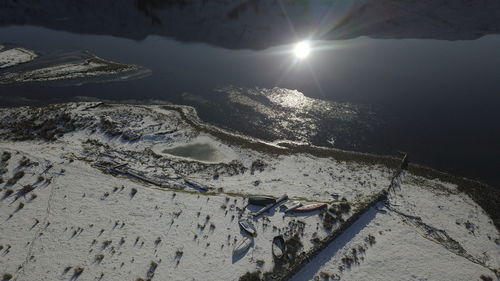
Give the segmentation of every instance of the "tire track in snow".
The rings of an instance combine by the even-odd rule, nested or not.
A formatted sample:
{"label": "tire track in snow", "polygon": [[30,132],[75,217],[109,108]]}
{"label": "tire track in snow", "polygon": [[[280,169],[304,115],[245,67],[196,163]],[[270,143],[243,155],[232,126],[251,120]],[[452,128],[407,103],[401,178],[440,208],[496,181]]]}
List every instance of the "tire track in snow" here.
{"label": "tire track in snow", "polygon": [[445,230],[439,229],[424,223],[420,217],[416,213],[408,203],[407,206],[414,215],[407,214],[395,209],[391,204],[392,194],[396,195],[396,190],[401,190],[401,185],[405,175],[404,169],[400,169],[397,174],[393,178],[389,190],[394,193],[389,193],[388,199],[386,203],[386,208],[402,218],[402,221],[406,224],[416,229],[417,233],[426,239],[440,245],[450,252],[454,254],[462,257],[491,271],[496,274],[495,270],[486,265],[484,262],[468,253],[461,245],[460,243],[449,236]]}
{"label": "tire track in snow", "polygon": [[46,229],[48,226],[47,224],[50,213],[51,207],[51,201],[52,201],[55,194],[54,187],[55,182],[57,174],[51,174],[52,178],[51,179],[50,187],[49,196],[47,200],[47,205],[45,215],[41,222],[40,227],[38,227],[33,238],[30,242],[30,246],[26,255],[25,259],[21,265],[21,270],[20,268],[19,276],[21,276],[25,274],[25,269],[27,265],[30,261],[30,259],[33,254],[34,245],[37,240],[41,235],[42,231]]}
{"label": "tire track in snow", "polygon": [[460,243],[452,238],[447,234],[445,230],[439,229],[427,224],[422,221],[421,217],[413,215],[406,214],[400,211],[399,211],[387,204],[386,208],[402,218],[402,222],[414,228],[419,235],[428,240],[440,245],[447,250],[455,255],[460,256],[491,271],[496,274],[495,270],[491,268],[482,261],[468,253],[461,245]]}

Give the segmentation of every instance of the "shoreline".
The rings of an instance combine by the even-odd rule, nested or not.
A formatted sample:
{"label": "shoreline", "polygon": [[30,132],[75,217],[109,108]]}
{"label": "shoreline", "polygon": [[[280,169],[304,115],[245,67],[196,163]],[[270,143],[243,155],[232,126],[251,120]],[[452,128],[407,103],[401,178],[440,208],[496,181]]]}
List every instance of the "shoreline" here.
{"label": "shoreline", "polygon": [[[371,164],[382,164],[389,168],[396,169],[402,160],[394,156],[389,156],[366,153],[309,145],[298,144],[284,141],[279,146],[247,136],[240,135],[212,125],[203,122],[196,114],[196,109],[190,106],[178,105],[164,105],[164,107],[178,111],[185,120],[194,126],[227,140],[232,140],[244,145],[245,141],[247,141],[248,148],[259,150],[263,152],[287,155],[297,153],[308,153],[317,157],[331,157],[341,161],[356,161]],[[497,228],[500,229],[500,201],[495,201],[495,198],[500,198],[500,189],[473,179],[469,179],[465,177],[437,170],[433,168],[409,162],[408,171],[416,175],[424,177],[429,180],[436,179],[442,180],[456,185],[474,199],[474,201],[484,208],[492,218]],[[474,185],[479,185],[479,190]]]}
{"label": "shoreline", "polygon": [[[149,106],[157,106],[164,109],[178,112],[184,121],[201,132],[206,133],[218,138],[224,142],[271,155],[280,155],[309,154],[316,157],[323,158],[332,158],[338,161],[355,162],[359,162],[371,165],[382,165],[390,169],[398,169],[402,159],[395,156],[381,155],[372,153],[360,152],[318,146],[311,144],[303,144],[293,141],[281,140],[273,142],[269,142],[213,125],[200,119],[195,108],[187,105],[161,104],[130,104],[98,102],[71,102],[53,103],[33,106],[29,105],[24,106],[4,107],[7,108],[26,107],[31,108],[41,108],[53,105],[59,105],[89,103],[94,104],[89,109],[98,107],[102,105],[106,106],[121,105],[145,108]],[[468,195],[486,211],[493,220],[496,227],[500,230],[500,189],[492,185],[484,183],[478,180],[470,179],[464,176],[456,175],[427,166],[410,162],[408,166],[408,171],[414,175],[423,177],[429,180],[437,179],[443,181],[456,185],[458,189],[464,192]]]}

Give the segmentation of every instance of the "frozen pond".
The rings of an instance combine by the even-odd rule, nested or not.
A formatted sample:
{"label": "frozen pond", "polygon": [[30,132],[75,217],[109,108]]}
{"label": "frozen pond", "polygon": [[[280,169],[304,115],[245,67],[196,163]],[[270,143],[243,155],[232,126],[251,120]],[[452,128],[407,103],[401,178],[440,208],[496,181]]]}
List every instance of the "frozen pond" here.
{"label": "frozen pond", "polygon": [[225,159],[225,155],[221,152],[213,145],[209,143],[190,143],[192,144],[181,145],[173,147],[174,148],[165,149],[161,152],[168,154],[185,158],[188,158],[201,161],[210,162],[218,162]]}

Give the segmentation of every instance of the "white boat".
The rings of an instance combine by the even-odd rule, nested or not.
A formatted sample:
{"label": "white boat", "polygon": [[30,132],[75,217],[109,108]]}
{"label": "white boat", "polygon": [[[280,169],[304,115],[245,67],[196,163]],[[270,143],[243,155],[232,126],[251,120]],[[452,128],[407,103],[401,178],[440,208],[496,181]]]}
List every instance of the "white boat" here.
{"label": "white boat", "polygon": [[251,218],[243,218],[239,220],[239,224],[241,228],[242,228],[246,231],[253,236],[256,234],[256,230],[255,227],[250,219]]}
{"label": "white boat", "polygon": [[297,208],[302,206],[303,204],[300,202],[294,201],[290,201],[292,202],[289,202],[283,205],[285,209],[285,213],[288,212],[292,211]]}

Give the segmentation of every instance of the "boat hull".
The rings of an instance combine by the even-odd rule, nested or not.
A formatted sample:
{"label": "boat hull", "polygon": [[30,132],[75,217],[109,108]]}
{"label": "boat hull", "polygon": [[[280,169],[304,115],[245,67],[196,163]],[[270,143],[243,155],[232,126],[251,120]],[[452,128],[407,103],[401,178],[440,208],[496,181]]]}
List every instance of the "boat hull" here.
{"label": "boat hull", "polygon": [[314,203],[316,204],[312,204],[299,207],[294,209],[293,212],[308,212],[322,209],[327,207],[327,204],[325,203]]}
{"label": "boat hull", "polygon": [[263,206],[267,206],[267,205],[276,203],[276,199],[272,197],[262,196],[256,196],[254,197],[250,197],[249,200],[249,204]]}

